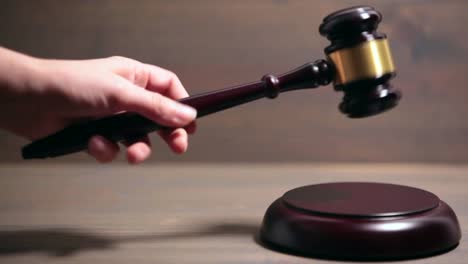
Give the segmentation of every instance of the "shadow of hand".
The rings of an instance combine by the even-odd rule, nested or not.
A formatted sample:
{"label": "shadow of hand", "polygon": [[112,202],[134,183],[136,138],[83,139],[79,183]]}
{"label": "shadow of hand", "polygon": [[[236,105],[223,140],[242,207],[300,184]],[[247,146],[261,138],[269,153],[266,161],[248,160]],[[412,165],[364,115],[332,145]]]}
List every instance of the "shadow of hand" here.
{"label": "shadow of hand", "polygon": [[158,242],[170,240],[198,237],[225,236],[251,236],[254,238],[258,229],[256,225],[241,223],[233,224],[217,224],[198,227],[192,231],[154,234],[148,234],[113,237],[98,234],[75,229],[52,229],[22,230],[0,231],[0,255],[36,253],[43,253],[59,257],[72,256],[80,251],[93,250],[103,250],[116,248],[119,244],[135,242]]}
{"label": "shadow of hand", "polygon": [[46,229],[42,230],[26,230],[0,231],[0,255],[9,254],[19,254],[39,252],[43,252],[51,255],[60,256],[69,256],[81,250],[102,249],[108,249],[113,247],[115,243],[112,239],[94,234],[82,232],[70,229]]}

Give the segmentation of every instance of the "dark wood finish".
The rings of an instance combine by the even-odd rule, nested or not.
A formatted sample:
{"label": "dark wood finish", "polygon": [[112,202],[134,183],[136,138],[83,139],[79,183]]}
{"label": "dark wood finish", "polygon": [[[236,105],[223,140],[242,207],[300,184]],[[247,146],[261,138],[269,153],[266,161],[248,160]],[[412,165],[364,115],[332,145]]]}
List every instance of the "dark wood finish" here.
{"label": "dark wood finish", "polygon": [[[387,53],[376,49],[365,51],[361,51],[351,57],[350,61],[351,69],[342,68],[335,65],[335,69],[336,75],[348,75],[349,71],[362,70],[366,71],[368,67],[373,68],[376,66],[357,63],[356,61],[365,60],[361,57],[368,55],[372,57],[374,62],[380,70],[373,75],[364,74],[363,76],[352,78],[343,83],[337,79],[334,80],[334,89],[345,93],[342,101],[339,106],[340,111],[351,118],[357,118],[368,117],[382,113],[395,107],[401,98],[401,92],[391,86],[390,81],[395,75],[395,69],[383,69],[386,63],[381,60],[393,60],[390,54],[386,55],[381,53]],[[333,60],[331,54],[335,52],[346,52],[347,49],[356,48],[367,43],[379,40],[387,41],[387,36],[383,33],[378,31],[378,26],[382,19],[382,14],[378,12],[375,8],[368,6],[356,6],[336,11],[325,17],[319,28],[320,34],[327,37],[332,43],[325,48],[325,52],[330,59],[332,65],[338,62]],[[348,64],[344,59],[339,61],[340,64]]]}
{"label": "dark wood finish", "polygon": [[[277,77],[273,75],[265,75],[261,81],[224,89],[190,97],[180,100],[180,102],[191,106],[198,110],[197,118],[265,97],[276,98],[280,92],[309,88],[315,88],[320,85],[327,85],[333,78],[333,68],[329,63],[323,60],[319,60],[314,63],[308,63],[294,70]],[[27,159],[55,157],[81,151],[86,149],[90,138],[97,134],[117,142],[130,138],[136,138],[166,127],[158,124],[136,113],[123,113],[116,115],[69,126],[56,133],[28,144],[22,150],[22,157]]]}
{"label": "dark wood finish", "polygon": [[[309,88],[315,88],[320,85],[326,85],[333,81],[337,75],[338,69],[333,61],[318,60],[314,63],[309,63],[278,77],[270,74],[262,76],[261,81],[198,95],[179,100],[183,103],[194,107],[198,112],[198,118],[265,97],[276,98],[280,92]],[[141,137],[164,127],[136,113],[124,113],[80,124],[74,124],[56,133],[35,141],[21,149],[23,159],[44,158],[55,157],[86,150],[90,138],[95,135],[99,135],[116,142]],[[342,112],[350,117],[367,117],[382,113],[396,106],[401,96],[399,91],[391,88],[389,80],[394,77],[394,72],[385,72],[378,75],[355,78],[345,83],[340,83],[340,90],[344,92],[343,101],[339,107]],[[378,38],[386,38],[385,34],[377,33],[377,27],[382,15],[372,7],[360,6],[338,11],[326,17],[320,27],[320,33],[327,36],[333,43],[326,50],[327,55],[333,51],[354,47],[368,41],[372,41]],[[382,67],[381,60],[375,62]],[[347,69],[341,69],[345,75]],[[365,56],[359,52],[358,56]],[[360,58],[353,57],[353,61]],[[366,69],[365,65],[359,66]]]}
{"label": "dark wood finish", "polygon": [[261,229],[261,238],[265,244],[281,251],[321,258],[355,260],[388,260],[417,258],[431,256],[452,249],[459,244],[461,232],[457,217],[451,208],[432,193],[416,188],[399,185],[363,182],[337,182],[300,187],[287,192],[270,206],[265,214]]}
{"label": "dark wood finish", "polygon": [[265,212],[272,201],[287,191],[300,186],[331,182],[369,181],[390,183],[417,187],[432,192],[452,207],[459,219],[463,237],[459,246],[446,254],[403,262],[407,264],[465,264],[468,251],[468,195],[467,166],[426,166],[402,164],[359,165],[355,164],[284,164],[278,165],[256,164],[161,164],[135,167],[122,165],[104,166],[94,165],[58,164],[46,167],[43,162],[36,164],[0,164],[0,263],[14,264],[19,263],[142,263],[217,264],[221,263],[252,264],[290,263],[299,264],[328,264],[336,262],[301,257],[277,252],[263,247],[255,241]]}
{"label": "dark wood finish", "polygon": [[319,28],[320,35],[327,37],[331,42],[331,44],[325,48],[325,52],[329,54],[337,50],[351,47],[366,41],[386,38],[386,35],[377,31],[378,26],[382,19],[382,14],[370,6],[356,6],[336,11],[326,16]]}
{"label": "dark wood finish", "polygon": [[283,195],[282,200],[288,205],[307,212],[331,216],[348,217],[383,217],[400,216],[425,212],[434,209],[439,205],[440,199],[435,195],[427,191],[412,187],[378,183],[354,182],[349,182],[345,183],[329,183],[305,186],[297,188],[287,192]]}
{"label": "dark wood finish", "polygon": [[[40,57],[71,59],[84,59],[117,55],[126,56],[167,68],[176,73],[191,95],[237,84],[244,81],[255,80],[265,72],[278,73],[314,59],[323,57],[323,47],[329,44],[316,30],[324,15],[347,6],[367,4],[374,6],[384,15],[380,30],[387,33],[398,73],[393,85],[402,89],[404,96],[397,108],[383,115],[357,121],[348,119],[337,111],[335,106],[342,96],[327,89],[284,94],[280,100],[262,100],[201,119],[198,123],[198,131],[190,140],[189,152],[183,156],[175,156],[156,135],[152,135],[154,155],[150,161],[208,161],[217,162],[240,161],[286,162],[290,161],[433,162],[463,163],[468,161],[468,122],[464,122],[468,113],[468,90],[464,86],[468,81],[468,35],[463,33],[468,22],[466,0],[402,1],[372,0],[360,1],[259,0],[253,1],[202,0],[198,1],[185,0],[169,1],[139,0],[67,1],[53,0],[2,0],[0,6],[0,45]],[[0,161],[21,161],[19,151],[26,141],[0,130]],[[94,162],[85,153],[53,160],[54,164],[67,161]]]}

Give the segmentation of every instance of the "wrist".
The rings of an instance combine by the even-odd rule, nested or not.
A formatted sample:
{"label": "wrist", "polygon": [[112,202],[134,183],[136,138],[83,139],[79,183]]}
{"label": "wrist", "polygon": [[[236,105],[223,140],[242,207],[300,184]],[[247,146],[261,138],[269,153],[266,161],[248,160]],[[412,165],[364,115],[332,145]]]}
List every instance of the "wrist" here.
{"label": "wrist", "polygon": [[8,95],[14,96],[14,95],[22,93],[27,93],[39,87],[43,82],[45,74],[43,74],[43,60],[29,56],[0,47],[0,94],[9,97]]}

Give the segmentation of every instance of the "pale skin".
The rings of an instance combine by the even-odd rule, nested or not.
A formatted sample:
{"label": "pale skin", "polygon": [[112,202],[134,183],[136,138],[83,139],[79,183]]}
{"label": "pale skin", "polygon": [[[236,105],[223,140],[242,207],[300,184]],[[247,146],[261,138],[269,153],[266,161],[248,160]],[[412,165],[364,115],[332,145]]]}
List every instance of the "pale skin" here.
{"label": "pale skin", "polygon": [[[136,112],[162,125],[174,128],[159,133],[174,153],[184,153],[188,146],[188,133],[193,133],[195,129],[196,110],[176,101],[189,95],[175,74],[162,68],[122,57],[87,60],[55,60],[35,58],[0,47],[0,128],[30,140],[41,138],[76,122],[102,117],[125,111]],[[98,161],[104,163],[114,160],[121,149],[118,144],[96,135],[90,139],[87,152]],[[128,163],[136,164],[146,160],[151,154],[151,145],[148,136],[129,142],[125,142]]]}

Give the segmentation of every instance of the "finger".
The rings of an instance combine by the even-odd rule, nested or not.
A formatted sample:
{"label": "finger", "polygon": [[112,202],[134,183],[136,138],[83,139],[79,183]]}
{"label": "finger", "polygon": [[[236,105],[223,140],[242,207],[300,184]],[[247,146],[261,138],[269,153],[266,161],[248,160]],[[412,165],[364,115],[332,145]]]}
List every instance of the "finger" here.
{"label": "finger", "polygon": [[[188,97],[189,95],[185,88],[183,86],[179,78],[172,72],[154,65],[144,64],[146,68],[145,72],[149,74],[149,75],[146,79],[148,82],[146,86],[147,89],[153,91],[161,93],[173,99],[177,100]],[[196,124],[197,123],[193,122],[188,125],[184,127],[188,134],[194,134],[196,130]]]}
{"label": "finger", "polygon": [[146,86],[148,73],[143,72],[146,70],[142,63],[136,60],[130,58],[119,56],[113,56],[111,57],[99,60],[100,64],[101,63],[107,68],[111,70],[111,71],[137,85],[144,88]]}
{"label": "finger", "polygon": [[142,63],[132,59],[119,56],[114,56],[106,59],[100,60],[100,63],[104,63],[114,72],[120,76],[137,85],[137,87],[143,87],[149,90],[160,93],[174,99],[179,99],[188,97],[188,93],[183,86],[177,75],[170,71],[154,65]]}
{"label": "finger", "polygon": [[138,164],[142,162],[148,158],[151,154],[151,143],[148,136],[147,135],[143,137],[138,139],[133,140],[130,142],[125,142],[127,149],[126,153],[127,159],[130,164]]}
{"label": "finger", "polygon": [[160,136],[162,137],[174,153],[180,154],[186,152],[186,151],[188,147],[188,136],[186,130],[182,128],[178,128],[178,129],[171,130],[159,131]]}
{"label": "finger", "polygon": [[119,80],[121,88],[120,91],[116,91],[116,100],[119,105],[117,109],[137,112],[162,125],[172,127],[182,127],[187,125],[195,119],[197,114],[195,109],[189,106],[180,103],[162,95],[156,92],[149,91],[144,89],[136,89],[135,85],[122,78]]}
{"label": "finger", "polygon": [[173,73],[167,70],[157,66],[143,63],[132,59],[119,56],[116,56],[103,60],[103,63],[107,63],[112,70],[114,72],[140,87],[143,87],[149,90],[164,94],[174,99],[180,99],[188,96],[188,94],[182,85],[178,77]]}
{"label": "finger", "polygon": [[94,136],[89,140],[88,145],[88,153],[92,156],[98,161],[102,163],[107,163],[113,160],[114,160],[118,153],[120,148],[119,147],[116,143],[112,142],[101,136],[96,135],[98,136]]}
{"label": "finger", "polygon": [[188,92],[186,91],[177,75],[172,72],[162,68],[153,65],[147,64],[143,64],[146,70],[140,71],[148,74],[146,79],[147,83],[146,88],[149,90],[160,93],[169,97],[176,100],[184,98],[189,96]]}

